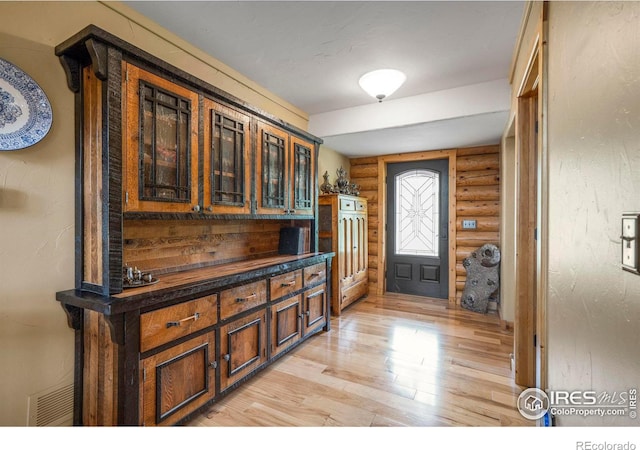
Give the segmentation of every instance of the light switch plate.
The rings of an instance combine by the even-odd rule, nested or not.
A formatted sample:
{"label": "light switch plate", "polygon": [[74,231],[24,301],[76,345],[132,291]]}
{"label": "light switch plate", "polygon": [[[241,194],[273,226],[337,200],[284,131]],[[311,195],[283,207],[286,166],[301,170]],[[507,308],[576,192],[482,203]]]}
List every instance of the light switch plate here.
{"label": "light switch plate", "polygon": [[621,257],[621,263],[624,270],[638,274],[640,273],[638,265],[638,241],[639,235],[638,230],[640,213],[633,212],[635,213],[623,213],[622,218],[622,225],[621,244],[622,248]]}
{"label": "light switch plate", "polygon": [[462,228],[465,229],[475,229],[477,228],[477,224],[476,220],[463,220],[462,223]]}

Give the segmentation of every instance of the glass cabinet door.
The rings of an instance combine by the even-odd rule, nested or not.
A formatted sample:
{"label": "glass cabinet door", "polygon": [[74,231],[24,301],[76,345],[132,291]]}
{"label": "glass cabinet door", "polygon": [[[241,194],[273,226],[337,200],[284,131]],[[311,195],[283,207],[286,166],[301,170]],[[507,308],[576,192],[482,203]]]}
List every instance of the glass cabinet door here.
{"label": "glass cabinet door", "polygon": [[292,136],[292,153],[293,157],[292,178],[292,189],[293,197],[291,214],[302,215],[309,215],[313,214],[315,196],[313,179],[314,175],[314,147],[308,143]]}
{"label": "glass cabinet door", "polygon": [[204,211],[208,213],[212,212],[218,214],[250,214],[250,198],[251,186],[250,169],[251,165],[250,150],[250,117],[246,115],[205,98],[204,104],[206,117],[205,130],[205,154],[203,162],[204,176]]}
{"label": "glass cabinet door", "polygon": [[169,200],[188,203],[190,199],[190,165],[189,150],[191,146],[188,126],[190,121],[191,107],[189,100],[172,94],[154,85],[140,81],[140,116],[142,117],[140,151],[140,161],[142,185],[140,199],[145,200]]}
{"label": "glass cabinet door", "polygon": [[197,152],[198,94],[131,65],[125,64],[125,78],[126,82],[125,139],[124,180],[125,190],[124,211],[175,212],[190,211],[198,204],[197,183]]}
{"label": "glass cabinet door", "polygon": [[287,187],[288,145],[288,135],[283,131],[265,124],[261,123],[258,128],[259,144],[258,153],[257,176],[257,187],[258,213],[265,214],[288,214],[290,209],[288,201]]}

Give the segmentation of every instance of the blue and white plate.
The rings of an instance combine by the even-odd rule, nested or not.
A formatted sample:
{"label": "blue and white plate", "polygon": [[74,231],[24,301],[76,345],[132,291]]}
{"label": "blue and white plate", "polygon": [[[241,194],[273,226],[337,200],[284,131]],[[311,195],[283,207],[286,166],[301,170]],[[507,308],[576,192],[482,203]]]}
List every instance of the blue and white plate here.
{"label": "blue and white plate", "polygon": [[0,151],[18,150],[35,144],[45,137],[52,125],[52,110],[48,98],[36,82],[19,68],[5,60],[0,58]]}

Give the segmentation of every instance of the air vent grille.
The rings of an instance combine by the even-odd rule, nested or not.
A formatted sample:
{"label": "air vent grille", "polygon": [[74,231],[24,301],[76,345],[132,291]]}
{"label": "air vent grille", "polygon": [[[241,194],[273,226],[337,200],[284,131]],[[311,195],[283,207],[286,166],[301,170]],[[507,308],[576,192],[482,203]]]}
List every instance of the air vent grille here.
{"label": "air vent grille", "polygon": [[48,426],[69,426],[73,424],[73,410],[74,390],[73,384],[56,386],[29,397],[28,411],[29,411],[28,425],[41,427]]}

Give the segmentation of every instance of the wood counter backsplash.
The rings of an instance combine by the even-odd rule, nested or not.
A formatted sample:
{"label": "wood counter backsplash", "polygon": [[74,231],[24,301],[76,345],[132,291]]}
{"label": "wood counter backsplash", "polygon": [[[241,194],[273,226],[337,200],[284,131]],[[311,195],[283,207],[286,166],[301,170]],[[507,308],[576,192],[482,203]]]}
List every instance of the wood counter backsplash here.
{"label": "wood counter backsplash", "polygon": [[[290,220],[196,220],[192,221],[178,220],[140,220],[126,219],[123,228],[123,263],[130,266],[136,266],[142,270],[156,274],[192,267],[213,265],[242,260],[272,256],[278,253],[279,232],[282,227],[292,225]],[[295,221],[295,225],[305,228],[305,251],[310,252],[310,221]]]}

